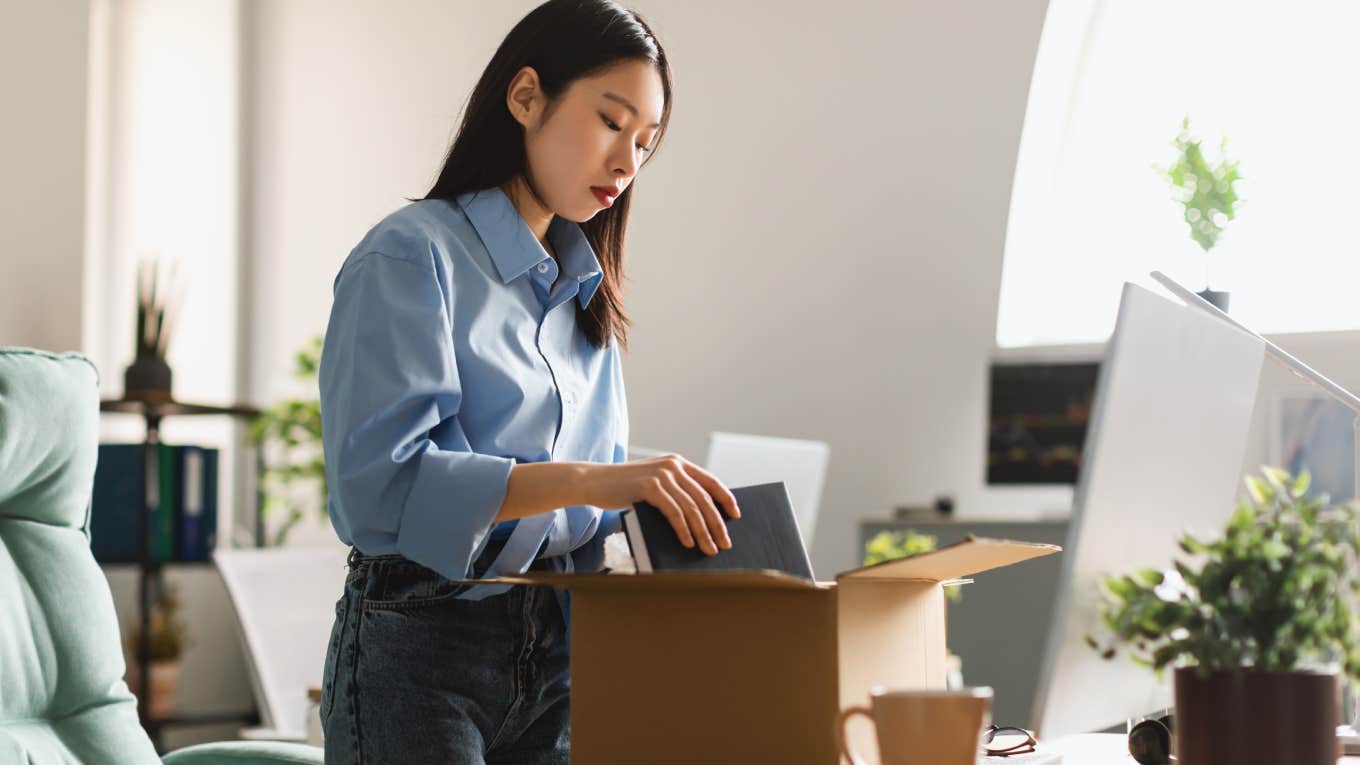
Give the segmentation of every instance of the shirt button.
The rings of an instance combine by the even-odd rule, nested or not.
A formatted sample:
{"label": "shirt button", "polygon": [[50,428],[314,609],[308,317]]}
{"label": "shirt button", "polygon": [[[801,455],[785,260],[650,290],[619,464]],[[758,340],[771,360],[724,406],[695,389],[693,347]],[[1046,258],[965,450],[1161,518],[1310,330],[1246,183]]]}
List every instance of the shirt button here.
{"label": "shirt button", "polygon": [[546,273],[549,269],[549,265],[546,263],[541,263],[538,267],[538,271],[541,273]]}

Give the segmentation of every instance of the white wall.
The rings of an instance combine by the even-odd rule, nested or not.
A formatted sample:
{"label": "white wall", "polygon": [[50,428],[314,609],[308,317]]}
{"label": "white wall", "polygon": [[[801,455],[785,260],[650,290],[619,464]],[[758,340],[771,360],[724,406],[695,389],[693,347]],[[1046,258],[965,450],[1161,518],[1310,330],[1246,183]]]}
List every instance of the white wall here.
{"label": "white wall", "polygon": [[[1008,3],[858,2],[839,5],[778,2],[635,2],[673,58],[676,92],[672,131],[653,163],[639,178],[630,233],[630,310],[636,324],[632,351],[625,359],[634,443],[677,450],[701,462],[708,432],[715,429],[827,440],[832,458],[813,557],[816,570],[827,576],[857,563],[855,521],[945,492],[956,494],[960,513],[1034,512],[1054,502],[1052,493],[983,491],[985,365],[991,348],[1011,180],[1031,69],[1046,4],[1041,0]],[[289,355],[310,335],[325,329],[332,278],[351,246],[382,215],[427,190],[451,135],[459,108],[500,39],[534,3],[325,3],[318,0],[283,0],[253,7],[251,218],[254,279],[246,311],[253,317],[248,397],[267,402],[288,389]]]}
{"label": "white wall", "polygon": [[[664,5],[653,16],[675,59],[679,93],[667,164],[639,182],[631,301],[639,326],[628,378],[636,439],[699,455],[706,431],[717,429],[821,439],[830,442],[831,461],[813,555],[815,570],[825,577],[859,563],[856,522],[905,502],[923,503],[939,492],[955,494],[959,513],[989,514],[994,508],[983,490],[985,365],[992,341],[1010,188],[1029,79],[1046,3],[1037,0],[1014,3],[859,2],[838,6],[778,3]],[[1021,500],[1011,509],[1031,513],[1031,501]]]}
{"label": "white wall", "polygon": [[5,233],[4,251],[0,256],[0,345],[20,345],[60,351],[81,349],[85,197],[88,0],[69,0],[55,3],[16,3],[6,9],[0,34],[0,100],[5,118],[0,121],[0,229]]}

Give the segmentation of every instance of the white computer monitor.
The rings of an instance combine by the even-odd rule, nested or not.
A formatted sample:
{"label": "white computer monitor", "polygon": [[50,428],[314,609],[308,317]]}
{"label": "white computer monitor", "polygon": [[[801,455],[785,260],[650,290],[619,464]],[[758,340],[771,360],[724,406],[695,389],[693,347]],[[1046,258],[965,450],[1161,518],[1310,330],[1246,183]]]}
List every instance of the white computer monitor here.
{"label": "white computer monitor", "polygon": [[1178,551],[1177,540],[1186,529],[1207,537],[1219,535],[1233,509],[1242,477],[1247,440],[1265,356],[1262,340],[1198,309],[1158,295],[1134,284],[1125,284],[1116,326],[1102,362],[1045,654],[1043,658],[1032,723],[1044,738],[1109,729],[1137,716],[1174,705],[1169,672],[1160,682],[1149,668],[1134,664],[1124,653],[1108,661],[1086,644],[1085,635],[1099,633],[1099,577],[1144,568],[1169,568]]}

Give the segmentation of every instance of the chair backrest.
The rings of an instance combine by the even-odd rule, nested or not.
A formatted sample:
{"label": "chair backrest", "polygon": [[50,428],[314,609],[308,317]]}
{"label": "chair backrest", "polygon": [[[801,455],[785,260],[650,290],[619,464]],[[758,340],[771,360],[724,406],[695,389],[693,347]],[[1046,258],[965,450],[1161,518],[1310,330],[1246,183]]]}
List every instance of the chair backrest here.
{"label": "chair backrest", "polygon": [[670,452],[637,445],[629,445],[627,457],[628,461],[660,457],[670,453]]}
{"label": "chair backrest", "polygon": [[138,722],[136,701],[123,679],[125,668],[113,600],[106,580],[90,551],[88,530],[90,497],[98,452],[99,410],[98,373],[84,355],[0,347],[0,763],[57,762],[159,763],[153,744]]}
{"label": "chair backrest", "polygon": [[337,542],[333,547],[309,548],[238,549],[214,551],[213,557],[235,609],[262,724],[273,729],[273,738],[304,740],[306,733],[307,690],[321,687],[327,645],[346,576],[347,548]]}
{"label": "chair backrest", "polygon": [[829,455],[829,447],[826,442],[723,432],[711,432],[704,467],[727,486],[743,486],[778,481],[785,484],[805,546],[811,550]]}

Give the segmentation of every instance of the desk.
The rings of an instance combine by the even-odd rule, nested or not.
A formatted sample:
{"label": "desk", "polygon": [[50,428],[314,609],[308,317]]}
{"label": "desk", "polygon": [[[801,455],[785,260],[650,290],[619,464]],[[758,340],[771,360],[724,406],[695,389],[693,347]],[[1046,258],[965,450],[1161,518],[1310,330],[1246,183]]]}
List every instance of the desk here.
{"label": "desk", "polygon": [[[1138,765],[1127,753],[1126,738],[1123,734],[1084,734],[1060,738],[1049,742],[1052,749],[1063,754],[1063,765]],[[1343,765],[1360,765],[1360,757],[1348,756],[1337,760]]]}

